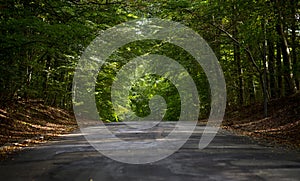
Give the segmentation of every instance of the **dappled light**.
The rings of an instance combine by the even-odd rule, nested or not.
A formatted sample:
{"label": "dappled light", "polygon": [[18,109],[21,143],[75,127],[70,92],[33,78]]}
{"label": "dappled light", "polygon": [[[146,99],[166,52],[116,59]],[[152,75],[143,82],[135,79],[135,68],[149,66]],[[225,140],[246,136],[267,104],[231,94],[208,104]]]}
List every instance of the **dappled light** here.
{"label": "dappled light", "polygon": [[300,180],[300,0],[77,0],[4,0],[0,6],[0,180],[102,180],[106,181],[122,180],[137,181],[170,180],[205,181],[222,180]]}

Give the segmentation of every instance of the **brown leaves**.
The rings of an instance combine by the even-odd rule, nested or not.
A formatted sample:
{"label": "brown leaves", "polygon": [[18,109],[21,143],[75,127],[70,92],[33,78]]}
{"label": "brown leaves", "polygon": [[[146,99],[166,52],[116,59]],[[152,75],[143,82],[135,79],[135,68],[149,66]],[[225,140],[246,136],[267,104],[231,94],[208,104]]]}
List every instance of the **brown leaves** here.
{"label": "brown leaves", "polygon": [[76,128],[76,122],[73,115],[67,111],[61,109],[43,105],[42,103],[34,101],[18,101],[8,107],[0,109],[0,157],[2,157],[8,153],[20,148],[25,147],[32,144],[40,143],[52,138],[61,134],[67,133]]}
{"label": "brown leaves", "polygon": [[263,119],[263,106],[258,104],[245,107],[231,112],[227,112],[227,115],[223,123],[223,128],[227,129],[239,134],[250,136],[268,143],[277,144],[287,147],[300,148],[300,94],[296,94],[291,97],[282,99],[276,100],[269,102],[269,117]]}

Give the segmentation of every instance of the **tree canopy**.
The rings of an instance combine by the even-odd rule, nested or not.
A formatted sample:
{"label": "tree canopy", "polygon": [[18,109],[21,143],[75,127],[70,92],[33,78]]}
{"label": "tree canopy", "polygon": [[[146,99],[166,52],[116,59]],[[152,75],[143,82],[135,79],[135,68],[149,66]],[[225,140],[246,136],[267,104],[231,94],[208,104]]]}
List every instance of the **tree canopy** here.
{"label": "tree canopy", "polygon": [[[123,22],[140,18],[161,18],[179,22],[189,27],[201,35],[208,43],[214,51],[225,74],[228,95],[227,104],[229,109],[258,102],[267,102],[272,99],[290,96],[300,90],[300,63],[299,59],[300,45],[300,32],[299,28],[300,14],[299,1],[295,0],[286,1],[282,0],[255,0],[251,1],[233,0],[155,0],[151,1],[131,0],[120,1],[116,0],[52,0],[48,1],[36,0],[29,1],[13,0],[8,0],[0,3],[1,58],[0,65],[0,98],[1,106],[5,106],[12,101],[19,99],[38,99],[43,100],[45,104],[52,105],[72,110],[72,84],[75,67],[83,52],[88,45],[100,32]],[[119,121],[112,108],[110,87],[115,78],[117,72],[122,66],[135,57],[146,54],[153,53],[165,55],[176,60],[189,72],[197,86],[201,102],[200,119],[208,116],[210,109],[210,92],[206,76],[202,69],[187,52],[171,44],[155,40],[133,42],[115,51],[110,57],[107,64],[99,72],[95,91],[95,95],[101,118],[107,121]],[[166,79],[153,75],[149,75],[136,82],[132,82],[132,88],[129,97],[131,109],[137,114],[143,116],[149,114],[148,100],[157,94],[165,98],[168,108],[164,120],[177,120],[180,112],[180,99],[175,87]]]}

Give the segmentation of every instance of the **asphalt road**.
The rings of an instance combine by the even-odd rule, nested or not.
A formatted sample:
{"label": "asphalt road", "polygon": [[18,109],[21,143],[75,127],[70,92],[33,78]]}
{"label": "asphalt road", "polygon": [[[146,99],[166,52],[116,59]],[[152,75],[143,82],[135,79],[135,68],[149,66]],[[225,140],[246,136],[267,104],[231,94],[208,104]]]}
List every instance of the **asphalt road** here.
{"label": "asphalt road", "polygon": [[[235,136],[221,129],[216,137],[207,148],[200,150],[197,148],[201,133],[194,133],[183,147],[170,156],[162,160],[152,163],[140,165],[121,163],[113,160],[102,155],[91,146],[87,142],[79,131],[61,137],[54,141],[25,149],[16,155],[6,160],[0,162],[0,181],[19,180],[34,180],[93,181],[135,181],[139,180],[148,181],[158,181],[162,180],[179,181],[189,181],[242,180],[261,181],[259,180],[286,181],[300,180],[300,153],[293,151],[287,151],[283,149],[269,147],[257,144],[245,137]],[[199,127],[200,130],[204,128]]]}

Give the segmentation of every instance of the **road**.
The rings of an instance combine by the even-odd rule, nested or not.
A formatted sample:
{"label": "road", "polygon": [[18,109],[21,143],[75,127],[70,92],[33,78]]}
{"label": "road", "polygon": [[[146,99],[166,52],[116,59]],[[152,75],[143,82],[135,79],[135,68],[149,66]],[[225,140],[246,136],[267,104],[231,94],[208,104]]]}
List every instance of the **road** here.
{"label": "road", "polygon": [[[179,181],[214,181],[251,180],[255,181],[266,180],[278,181],[285,180],[287,181],[300,180],[300,153],[295,151],[287,151],[287,150],[260,145],[253,141],[245,137],[237,136],[231,134],[221,129],[215,138],[208,147],[202,150],[197,149],[201,133],[194,133],[183,147],[170,156],[162,160],[152,163],[140,165],[121,163],[113,160],[102,155],[91,146],[88,143],[79,131],[66,135],[62,136],[55,140],[47,143],[27,148],[7,160],[1,161],[0,170],[0,181],[19,180],[25,181],[28,180],[53,180],[72,181],[76,180],[81,181],[135,181],[139,180],[148,181],[158,181],[162,180]],[[203,126],[198,128],[203,130]]]}

